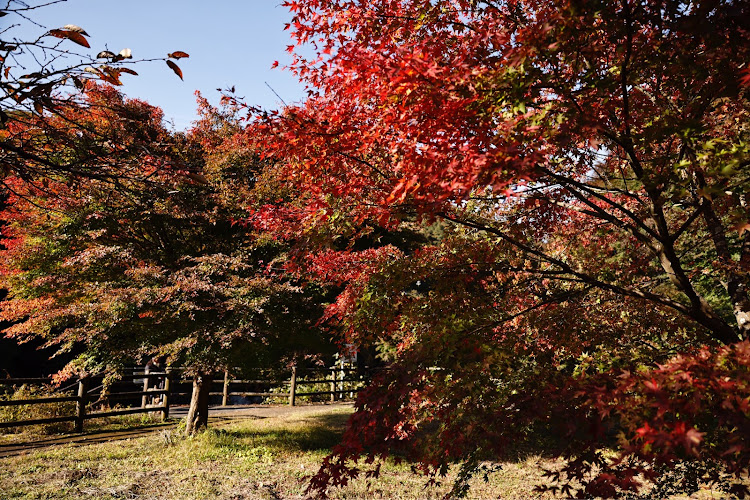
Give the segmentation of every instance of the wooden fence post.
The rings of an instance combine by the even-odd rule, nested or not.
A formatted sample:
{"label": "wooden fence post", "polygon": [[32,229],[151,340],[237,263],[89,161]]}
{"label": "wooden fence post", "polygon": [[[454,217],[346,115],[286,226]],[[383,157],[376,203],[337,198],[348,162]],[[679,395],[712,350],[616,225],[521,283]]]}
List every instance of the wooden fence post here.
{"label": "wooden fence post", "polygon": [[342,357],[340,360],[340,367],[338,379],[339,379],[337,386],[338,394],[337,394],[339,399],[342,400],[346,399],[346,396],[344,392],[344,385],[345,373],[343,369],[344,367],[344,360]]}
{"label": "wooden fence post", "polygon": [[336,401],[336,381],[337,377],[335,367],[331,369],[331,375],[332,379],[330,383],[330,388],[331,392],[330,399],[331,403]]}
{"label": "wooden fence post", "polygon": [[85,375],[79,379],[78,386],[78,391],[76,404],[75,431],[77,433],[82,433],[86,413],[87,395],[89,383],[89,375]]}
{"label": "wooden fence post", "polygon": [[108,387],[104,386],[103,385],[99,400],[100,399],[102,402],[102,408],[105,409],[109,409],[111,405],[110,404],[110,391]]}
{"label": "wooden fence post", "polygon": [[293,366],[291,376],[290,386],[289,405],[291,406],[295,406],[296,390],[296,386],[297,370],[296,366]]}
{"label": "wooden fence post", "polygon": [[167,421],[169,417],[169,409],[170,401],[171,387],[172,369],[167,367],[164,385],[164,390],[166,391],[163,397],[162,420]]}
{"label": "wooden fence post", "polygon": [[[143,386],[143,392],[147,392],[149,390],[150,382],[149,383],[150,379],[147,375],[144,379]],[[142,397],[142,402],[141,406],[142,408],[146,408],[148,403],[149,397],[148,395],[144,394]],[[146,369],[144,374],[148,375],[150,371],[150,370]]]}
{"label": "wooden fence post", "polygon": [[225,370],[222,397],[222,406],[226,407],[228,402],[229,390],[229,375],[228,371]]}

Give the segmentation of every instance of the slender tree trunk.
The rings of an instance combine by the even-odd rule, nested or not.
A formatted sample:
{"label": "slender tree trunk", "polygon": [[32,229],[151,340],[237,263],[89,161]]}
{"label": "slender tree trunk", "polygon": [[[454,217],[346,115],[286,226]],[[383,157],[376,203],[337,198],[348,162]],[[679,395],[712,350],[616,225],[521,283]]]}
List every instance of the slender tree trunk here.
{"label": "slender tree trunk", "polygon": [[740,274],[735,268],[744,263],[736,263],[732,257],[728,242],[726,238],[724,227],[721,221],[714,211],[711,201],[705,201],[704,206],[704,218],[719,258],[725,268],[725,279],[723,283],[728,293],[733,306],[733,312],[741,335],[744,340],[750,338],[750,303],[744,278]]}
{"label": "slender tree trunk", "polygon": [[187,418],[185,433],[191,435],[207,427],[208,419],[209,396],[212,379],[212,374],[197,373],[193,378],[193,386],[191,400]]}

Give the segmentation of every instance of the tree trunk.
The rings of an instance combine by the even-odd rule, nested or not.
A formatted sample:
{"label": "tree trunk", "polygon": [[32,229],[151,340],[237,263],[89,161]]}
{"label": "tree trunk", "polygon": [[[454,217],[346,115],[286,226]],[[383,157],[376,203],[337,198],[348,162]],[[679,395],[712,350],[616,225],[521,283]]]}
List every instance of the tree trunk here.
{"label": "tree trunk", "polygon": [[[750,339],[750,299],[748,295],[744,277],[735,269],[744,263],[736,263],[732,257],[723,224],[713,209],[712,203],[707,199],[703,206],[704,219],[712,239],[717,254],[725,269],[725,278],[723,284],[729,295],[733,307],[733,311],[742,339]],[[735,337],[734,341],[741,340]]]}
{"label": "tree trunk", "polygon": [[193,387],[189,410],[188,412],[185,431],[187,435],[192,435],[207,427],[208,417],[209,396],[212,380],[212,374],[207,374],[199,373],[193,376]]}

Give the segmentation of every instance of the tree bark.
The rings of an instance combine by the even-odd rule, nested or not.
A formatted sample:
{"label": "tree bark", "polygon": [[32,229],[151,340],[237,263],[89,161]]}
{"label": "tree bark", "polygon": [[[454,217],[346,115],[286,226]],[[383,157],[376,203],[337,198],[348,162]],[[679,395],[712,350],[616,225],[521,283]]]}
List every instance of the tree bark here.
{"label": "tree bark", "polygon": [[714,211],[711,201],[705,200],[703,207],[704,218],[718,256],[725,269],[725,279],[723,283],[729,295],[733,308],[733,312],[741,335],[744,340],[750,338],[750,300],[748,296],[745,280],[735,268],[745,263],[736,263],[732,257],[723,224]]}
{"label": "tree bark", "polygon": [[193,386],[189,410],[188,412],[185,431],[187,435],[192,435],[207,427],[208,418],[209,395],[213,376],[210,374],[199,373],[193,376]]}

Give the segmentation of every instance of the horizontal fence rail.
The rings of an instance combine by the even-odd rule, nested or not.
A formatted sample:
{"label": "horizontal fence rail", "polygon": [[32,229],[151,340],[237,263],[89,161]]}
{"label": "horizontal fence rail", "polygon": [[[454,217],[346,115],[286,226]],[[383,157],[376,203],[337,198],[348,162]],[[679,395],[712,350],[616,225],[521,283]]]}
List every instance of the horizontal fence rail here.
{"label": "horizontal fence rail", "polygon": [[[73,422],[76,433],[82,432],[86,420],[107,417],[143,413],[160,413],[163,420],[168,419],[170,406],[175,396],[189,396],[192,390],[192,381],[181,377],[181,371],[168,369],[164,372],[134,372],[120,375],[105,387],[102,374],[82,377],[75,383],[56,390],[48,395],[18,399],[1,399],[0,408],[59,403],[75,403],[74,414],[0,422],[0,429],[54,423]],[[221,384],[221,391],[209,391],[210,396],[221,396],[221,405],[227,407],[234,396],[272,398],[285,398],[291,406],[296,405],[298,397],[328,396],[331,401],[355,396],[370,379],[371,369],[363,370],[341,367],[304,369],[292,367],[289,378],[276,377],[233,379],[227,371],[222,379],[214,379],[213,384]],[[0,379],[0,398],[4,386],[34,385],[47,386],[52,384],[51,377]],[[140,405],[110,408],[110,402],[139,401]],[[322,384],[326,390],[318,390]]]}
{"label": "horizontal fence rail", "polygon": [[[152,412],[161,412],[163,419],[168,418],[169,406],[169,387],[172,374],[168,372],[154,372],[150,373],[138,373],[122,375],[119,381],[164,380],[164,389],[152,389],[148,387],[148,382],[144,382],[144,391],[127,390],[116,392],[105,391],[102,383],[92,388],[93,381],[103,381],[104,375],[97,375],[80,378],[77,383],[66,387],[62,391],[76,388],[76,395],[48,396],[18,399],[0,399],[0,407],[8,407],[70,402],[75,403],[74,414],[54,417],[17,420],[0,422],[0,429],[66,422],[73,422],[75,432],[79,433],[83,431],[84,423],[87,420],[112,416]],[[102,403],[108,405],[111,400],[134,398],[142,397],[141,406],[125,408],[95,410],[95,406]],[[0,379],[0,384],[5,386],[12,385],[16,386],[25,384],[48,385],[53,381],[49,378],[12,378],[8,379]],[[160,405],[147,404],[153,397],[161,397],[163,401]],[[133,387],[133,383],[124,385]],[[120,384],[115,382],[112,386]]]}

